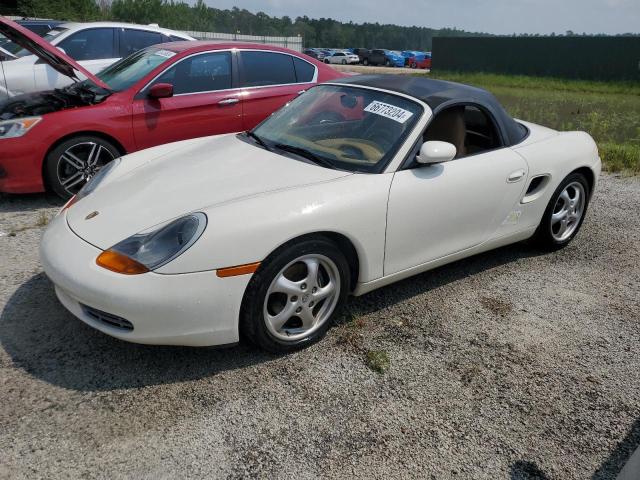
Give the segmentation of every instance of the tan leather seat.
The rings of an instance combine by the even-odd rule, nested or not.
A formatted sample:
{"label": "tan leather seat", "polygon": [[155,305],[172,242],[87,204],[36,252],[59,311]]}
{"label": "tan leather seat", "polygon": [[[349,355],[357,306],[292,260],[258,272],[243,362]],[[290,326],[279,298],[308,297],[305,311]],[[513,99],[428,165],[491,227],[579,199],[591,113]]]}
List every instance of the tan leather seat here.
{"label": "tan leather seat", "polygon": [[427,129],[424,136],[424,141],[443,141],[453,144],[457,150],[456,158],[466,155],[465,140],[466,135],[465,114],[465,106],[447,108],[438,114]]}

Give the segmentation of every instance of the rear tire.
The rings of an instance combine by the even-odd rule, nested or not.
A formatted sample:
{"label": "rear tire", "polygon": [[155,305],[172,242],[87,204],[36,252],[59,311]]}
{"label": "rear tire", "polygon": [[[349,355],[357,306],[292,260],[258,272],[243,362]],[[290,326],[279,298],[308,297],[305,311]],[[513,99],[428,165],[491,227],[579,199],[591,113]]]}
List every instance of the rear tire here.
{"label": "rear tire", "polygon": [[572,173],[565,178],[556,189],[549,202],[538,227],[532,239],[534,244],[544,249],[552,251],[563,248],[570,243],[579,231],[586,215],[591,193],[589,183],[582,173]]}
{"label": "rear tire", "polygon": [[364,66],[368,66],[369,64],[369,62],[367,58],[364,58],[362,62]]}
{"label": "rear tire", "polygon": [[63,199],[67,199],[76,194],[93,175],[109,162],[120,156],[120,152],[117,147],[110,142],[102,138],[88,135],[81,135],[69,139],[61,143],[49,152],[45,160],[44,171],[45,182],[50,189]]}
{"label": "rear tire", "polygon": [[286,353],[304,348],[320,340],[325,334],[344,305],[350,286],[350,270],[344,255],[334,243],[324,237],[316,237],[280,247],[265,260],[251,279],[245,291],[240,314],[240,330],[242,335],[261,348],[272,353]]}

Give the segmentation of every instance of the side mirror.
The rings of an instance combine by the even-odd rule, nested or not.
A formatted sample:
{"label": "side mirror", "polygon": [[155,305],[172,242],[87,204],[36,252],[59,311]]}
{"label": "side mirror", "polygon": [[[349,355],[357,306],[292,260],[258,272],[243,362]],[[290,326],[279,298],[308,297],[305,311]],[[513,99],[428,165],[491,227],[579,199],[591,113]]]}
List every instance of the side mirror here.
{"label": "side mirror", "polygon": [[442,163],[450,161],[456,157],[457,151],[456,147],[450,143],[439,141],[427,141],[421,146],[419,154],[416,157],[417,162],[424,165]]}
{"label": "side mirror", "polygon": [[168,83],[157,83],[151,87],[148,93],[148,97],[157,99],[172,97],[173,95],[173,85]]}

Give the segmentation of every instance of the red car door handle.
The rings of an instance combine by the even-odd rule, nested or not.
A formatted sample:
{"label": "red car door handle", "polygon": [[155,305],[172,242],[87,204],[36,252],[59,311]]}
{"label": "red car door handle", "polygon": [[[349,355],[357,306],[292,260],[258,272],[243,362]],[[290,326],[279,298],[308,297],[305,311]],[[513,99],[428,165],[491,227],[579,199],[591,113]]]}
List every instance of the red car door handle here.
{"label": "red car door handle", "polygon": [[225,98],[227,99],[220,100],[218,103],[218,105],[230,105],[238,103],[240,100],[237,98]]}

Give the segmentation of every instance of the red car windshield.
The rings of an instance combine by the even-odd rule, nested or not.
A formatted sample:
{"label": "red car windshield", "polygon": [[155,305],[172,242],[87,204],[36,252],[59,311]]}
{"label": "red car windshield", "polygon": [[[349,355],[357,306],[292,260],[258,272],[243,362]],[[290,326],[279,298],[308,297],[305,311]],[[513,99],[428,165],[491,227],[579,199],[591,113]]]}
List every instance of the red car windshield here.
{"label": "red car windshield", "polygon": [[164,62],[168,62],[176,53],[169,50],[151,47],[137,52],[121,60],[99,72],[96,76],[108,85],[112,91],[118,92],[126,90]]}

